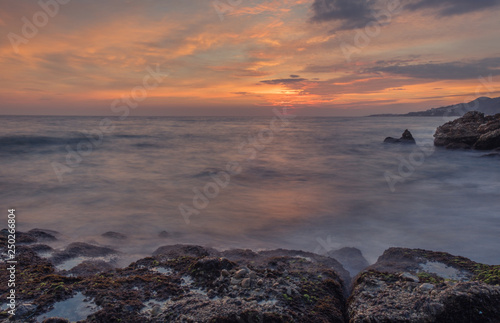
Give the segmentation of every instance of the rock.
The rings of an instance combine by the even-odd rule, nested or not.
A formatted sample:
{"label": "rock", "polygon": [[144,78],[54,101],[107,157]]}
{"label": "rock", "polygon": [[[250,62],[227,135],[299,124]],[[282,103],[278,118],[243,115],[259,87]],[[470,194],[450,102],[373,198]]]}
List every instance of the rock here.
{"label": "rock", "polygon": [[170,236],[170,235],[167,231],[163,230],[164,231],[159,232],[158,237],[163,238],[169,238]]}
{"label": "rock", "polygon": [[67,272],[75,276],[93,276],[93,275],[112,270],[113,266],[106,262],[101,260],[88,260],[84,261],[71,269]]}
{"label": "rock", "polygon": [[480,265],[466,258],[454,256],[443,252],[435,252],[418,249],[390,248],[379,258],[376,264],[370,266],[356,277],[351,296],[348,302],[348,315],[351,322],[496,322],[500,314],[500,286],[496,285],[500,280],[500,275],[493,274],[494,279],[485,278],[498,270],[499,266]]}
{"label": "rock", "polygon": [[346,247],[341,249],[333,251],[328,251],[327,256],[331,257],[339,261],[348,272],[353,276],[357,275],[359,272],[369,266],[368,261],[364,257],[359,249],[348,247]]}
{"label": "rock", "polygon": [[229,275],[229,274],[228,270],[224,269],[221,271],[221,275],[224,277],[228,277]]}
{"label": "rock", "polygon": [[399,143],[412,144],[416,144],[415,140],[412,135],[411,133],[407,128],[403,133],[401,137],[402,138],[397,139],[392,137],[387,137],[384,141],[384,143]]}
{"label": "rock", "polygon": [[219,252],[214,249],[191,245],[183,245],[180,244],[176,245],[172,245],[159,247],[156,251],[153,252],[153,256],[157,256],[160,255],[164,256],[168,258],[175,258],[183,256],[196,257],[205,257],[213,255],[219,255]]}
{"label": "rock", "polygon": [[417,283],[419,282],[419,278],[418,277],[407,272],[406,272],[402,274],[401,273],[401,278],[403,278],[413,282],[417,282]]}
{"label": "rock", "polygon": [[446,147],[448,149],[464,149],[491,150],[500,147],[500,113],[493,116],[486,116],[482,113],[477,111],[471,111],[466,113],[463,117],[457,119],[446,123],[436,129],[434,136],[434,145]]}
{"label": "rock", "polygon": [[16,309],[16,315],[20,317],[27,316],[25,315],[31,314],[36,311],[37,307],[37,306],[31,303],[21,303]]}
{"label": "rock", "polygon": [[238,270],[235,274],[235,278],[239,279],[244,278],[247,274],[248,271],[245,269],[242,269]]}
{"label": "rock", "polygon": [[56,264],[62,263],[63,261],[79,257],[101,257],[119,253],[117,251],[110,248],[91,245],[86,243],[79,242],[75,242],[67,246],[63,251],[55,253],[51,258],[51,261]]}
{"label": "rock", "polygon": [[[27,244],[34,243],[38,241],[38,239],[34,236],[28,233],[23,232],[19,231],[16,231],[16,243]],[[2,237],[6,238],[9,234],[7,229],[2,229],[0,232],[2,236]]]}
{"label": "rock", "polygon": [[36,252],[42,253],[49,252],[53,250],[53,248],[47,245],[43,244],[37,244],[33,245],[30,245],[30,249]]}
{"label": "rock", "polygon": [[420,290],[425,291],[429,291],[434,289],[435,287],[435,285],[429,283],[425,283],[419,286]]}
{"label": "rock", "polygon": [[488,132],[481,135],[474,145],[473,148],[479,150],[492,150],[497,148],[500,147],[500,126],[499,129],[494,130]]}
{"label": "rock", "polygon": [[251,279],[249,278],[244,278],[241,282],[242,289],[243,288],[249,288],[251,284]]}
{"label": "rock", "polygon": [[58,239],[54,236],[59,233],[56,231],[51,230],[39,229],[35,228],[27,232],[31,235],[37,239],[37,241],[44,241],[42,240],[49,241],[55,241]]}
{"label": "rock", "polygon": [[100,236],[107,238],[119,240],[123,240],[127,238],[127,236],[121,233],[110,231],[104,233]]}

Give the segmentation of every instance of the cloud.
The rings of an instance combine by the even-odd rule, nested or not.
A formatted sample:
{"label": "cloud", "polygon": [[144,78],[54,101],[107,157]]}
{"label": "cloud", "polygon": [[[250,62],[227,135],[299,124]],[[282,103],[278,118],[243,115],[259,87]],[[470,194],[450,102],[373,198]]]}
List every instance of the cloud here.
{"label": "cloud", "polygon": [[338,64],[326,65],[318,65],[308,64],[302,71],[302,72],[313,73],[328,73],[335,72],[338,68],[339,67]]}
{"label": "cloud", "polygon": [[366,69],[362,72],[367,73],[386,73],[422,79],[449,80],[461,80],[474,79],[483,76],[483,77],[491,75],[493,76],[500,75],[500,57],[494,57],[480,60],[465,62],[430,63],[405,65],[400,64],[377,67]]}
{"label": "cloud", "polygon": [[282,79],[264,80],[259,82],[272,85],[280,84],[284,85],[294,83],[298,83],[303,81],[307,81],[307,79],[303,78],[290,78],[286,79]]}
{"label": "cloud", "polygon": [[431,0],[415,0],[406,5],[406,9],[412,10],[412,11],[424,9],[437,9],[440,16],[447,16],[463,14],[471,12],[476,11],[482,10],[500,5],[500,0]]}
{"label": "cloud", "polygon": [[395,5],[399,6],[404,4],[404,10],[409,11],[434,10],[438,16],[446,17],[445,16],[459,15],[492,8],[500,5],[500,0],[420,0],[392,1],[376,0],[314,0],[311,6],[313,14],[310,22],[339,22],[339,26],[335,29],[336,31],[351,30],[359,28],[363,28],[369,23],[375,20],[378,12],[385,7]]}
{"label": "cloud", "polygon": [[290,78],[298,78],[301,76],[299,75],[292,75],[294,74],[290,75]]}
{"label": "cloud", "polygon": [[311,7],[314,14],[310,21],[314,22],[337,21],[342,22],[337,30],[350,30],[364,27],[374,19],[372,13],[374,1],[358,0],[314,0],[314,1]]}

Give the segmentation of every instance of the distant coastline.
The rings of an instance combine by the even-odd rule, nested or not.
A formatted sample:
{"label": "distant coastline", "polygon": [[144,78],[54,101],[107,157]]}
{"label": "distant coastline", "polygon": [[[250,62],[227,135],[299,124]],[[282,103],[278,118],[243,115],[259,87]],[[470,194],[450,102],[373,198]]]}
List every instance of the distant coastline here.
{"label": "distant coastline", "polygon": [[480,97],[468,103],[463,103],[442,107],[437,108],[433,108],[423,111],[411,112],[404,114],[376,114],[368,116],[370,117],[398,117],[403,116],[412,117],[416,116],[435,117],[443,116],[452,117],[456,116],[458,117],[462,116],[467,112],[475,110],[483,113],[487,115],[492,115],[500,113],[500,97],[494,98],[484,97]]}

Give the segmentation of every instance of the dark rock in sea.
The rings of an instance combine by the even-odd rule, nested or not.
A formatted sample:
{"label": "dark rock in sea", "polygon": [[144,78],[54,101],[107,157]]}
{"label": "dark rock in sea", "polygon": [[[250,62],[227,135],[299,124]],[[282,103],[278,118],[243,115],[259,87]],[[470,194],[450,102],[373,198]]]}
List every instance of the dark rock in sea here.
{"label": "dark rock in sea", "polygon": [[86,243],[79,242],[75,242],[67,246],[63,251],[55,253],[51,258],[51,261],[56,264],[59,264],[66,260],[75,258],[80,257],[101,257],[113,254],[117,254],[118,252],[110,248],[91,245]]}
{"label": "dark rock in sea", "polygon": [[47,245],[41,244],[38,244],[34,245],[30,245],[29,248],[34,251],[40,253],[44,253],[53,251],[53,248]]}
{"label": "dark rock in sea", "polygon": [[[28,233],[17,231],[16,232],[16,243],[23,244],[29,244],[37,242],[39,240],[33,235]],[[4,241],[7,241],[7,236],[8,238],[9,233],[7,229],[2,229],[0,232],[0,242],[2,242],[2,246],[4,246]]]}
{"label": "dark rock in sea", "polygon": [[118,232],[109,231],[104,233],[100,236],[111,239],[122,240],[127,239],[127,236],[123,234]]}
{"label": "dark rock in sea", "polygon": [[329,251],[326,255],[333,258],[340,262],[345,269],[349,272],[351,276],[354,276],[364,269],[369,266],[368,262],[364,257],[359,249],[350,247],[346,247],[341,249],[333,251]]}
{"label": "dark rock in sea", "polygon": [[169,238],[170,236],[170,235],[167,231],[163,230],[164,231],[159,232],[158,237],[163,238]]}
{"label": "dark rock in sea", "polygon": [[499,129],[482,134],[476,142],[473,147],[474,149],[481,150],[491,150],[500,147],[500,126]]}
{"label": "dark rock in sea", "polygon": [[479,322],[497,322],[500,317],[500,271],[500,266],[490,266],[476,263],[466,258],[454,256],[441,252],[435,252],[417,249],[390,248],[378,259],[377,263],[369,267],[356,277],[352,294],[348,302],[348,314],[351,322]]}
{"label": "dark rock in sea", "polygon": [[438,127],[434,135],[434,142],[435,146],[442,146],[451,149],[464,149],[491,150],[500,147],[500,113],[493,116],[486,116],[482,113],[477,111],[471,111],[466,113],[463,117],[457,119],[446,123],[442,126]]}
{"label": "dark rock in sea", "polygon": [[158,249],[153,252],[153,256],[162,256],[168,258],[175,258],[183,256],[194,257],[199,257],[216,256],[220,253],[217,250],[194,245],[183,245],[177,244],[179,245],[172,245],[159,247]]}
{"label": "dark rock in sea", "polygon": [[57,231],[41,229],[36,228],[29,231],[28,230],[28,234],[29,234],[37,239],[37,241],[56,241],[57,239],[55,235],[59,234],[58,233]]}
{"label": "dark rock in sea", "polygon": [[407,128],[403,133],[401,137],[402,138],[397,139],[392,137],[387,137],[384,141],[384,143],[397,143],[412,144],[416,144],[415,140],[412,135],[410,131]]}
{"label": "dark rock in sea", "polygon": [[79,276],[83,277],[90,276],[104,272],[112,270],[113,266],[106,262],[101,260],[88,260],[84,261],[68,271],[68,273],[75,276]]}

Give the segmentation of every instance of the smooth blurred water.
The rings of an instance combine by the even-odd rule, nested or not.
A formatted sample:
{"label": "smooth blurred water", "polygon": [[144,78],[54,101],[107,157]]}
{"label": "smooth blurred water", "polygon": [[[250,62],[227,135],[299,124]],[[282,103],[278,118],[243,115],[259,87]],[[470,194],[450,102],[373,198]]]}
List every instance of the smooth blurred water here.
{"label": "smooth blurred water", "polygon": [[[484,153],[471,151],[448,151],[431,147],[435,127],[445,122],[442,117],[338,118],[295,118],[281,131],[270,137],[269,124],[272,118],[176,118],[130,117],[123,121],[113,120],[115,130],[104,135],[103,141],[59,180],[52,166],[54,162],[65,166],[68,146],[75,150],[80,142],[89,142],[81,132],[98,129],[101,117],[0,117],[0,203],[5,209],[15,207],[20,231],[37,227],[57,230],[63,234],[61,244],[71,241],[84,241],[108,244],[134,257],[150,254],[157,246],[175,243],[202,244],[222,249],[238,247],[255,249],[280,247],[322,252],[346,246],[359,247],[372,262],[390,245],[446,251],[486,263],[500,263],[500,159],[480,157]],[[231,161],[240,163],[242,173],[230,176],[230,183],[187,223],[179,210],[179,204],[193,206],[194,188],[201,190]],[[407,127],[420,146],[383,144],[385,136],[399,137]],[[126,234],[130,238],[114,243],[99,236],[108,230]],[[386,172],[408,176],[391,190],[384,176]],[[250,160],[251,138],[260,138],[268,143],[258,145],[255,158]],[[400,166],[413,157],[412,171]],[[169,238],[159,238],[158,233],[164,230],[169,233]],[[419,146],[427,152],[423,158]]]}

